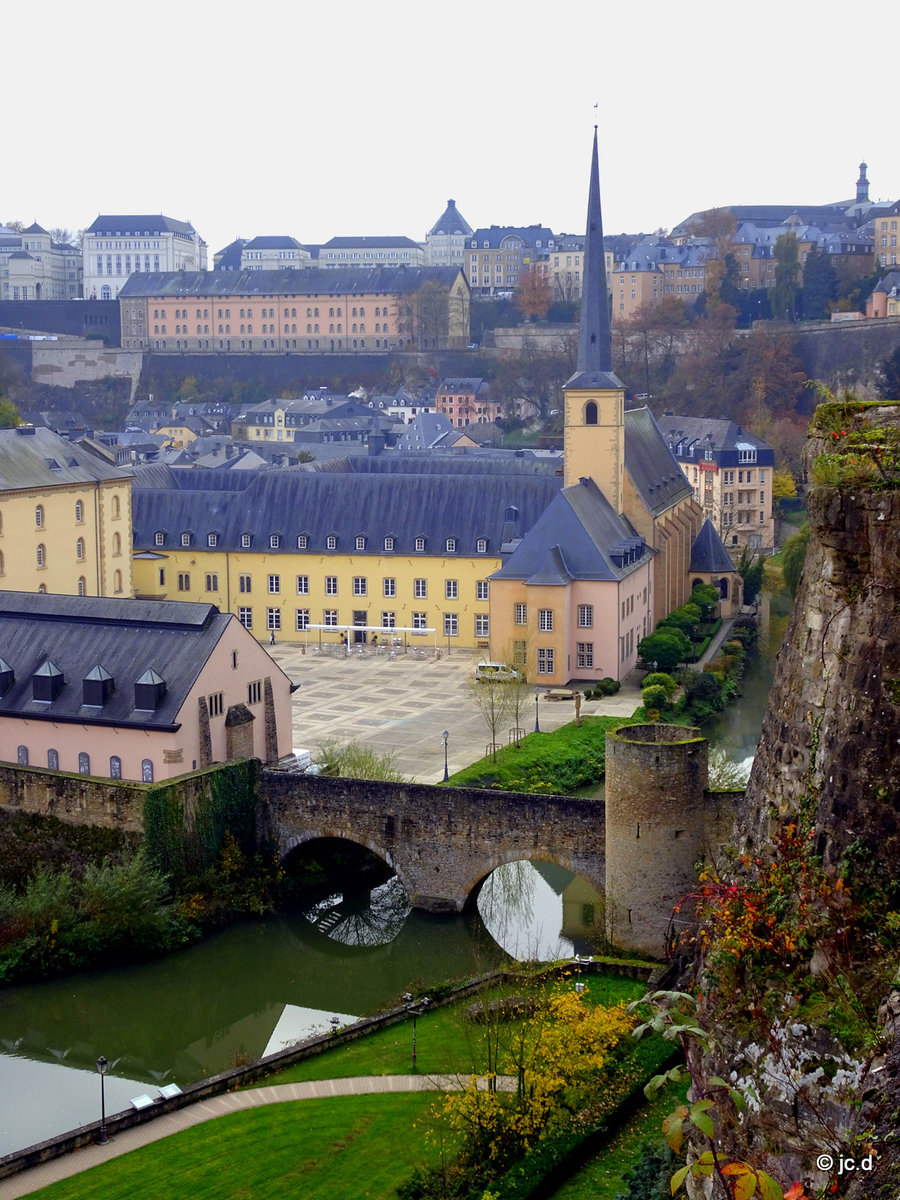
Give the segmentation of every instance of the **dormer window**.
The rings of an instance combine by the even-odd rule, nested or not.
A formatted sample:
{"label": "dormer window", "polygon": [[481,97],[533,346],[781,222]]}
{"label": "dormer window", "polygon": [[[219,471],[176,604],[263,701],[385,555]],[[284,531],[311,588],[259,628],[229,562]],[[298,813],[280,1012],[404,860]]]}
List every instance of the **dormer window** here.
{"label": "dormer window", "polygon": [[271,534],[269,538],[269,547],[273,549],[279,548],[280,544],[280,535],[276,534]]}
{"label": "dormer window", "polygon": [[445,553],[456,553],[457,549],[457,541],[456,537],[446,538],[445,547]]}
{"label": "dormer window", "polygon": [[487,552],[487,540],[484,538],[479,538],[476,542],[476,553],[483,554]]}
{"label": "dormer window", "polygon": [[207,539],[207,543],[210,548],[216,548],[218,541],[218,535],[215,533],[209,533]]}
{"label": "dormer window", "polygon": [[393,536],[389,536],[384,538],[384,550],[387,552],[393,552],[395,548],[395,540]]}
{"label": "dormer window", "polygon": [[306,550],[308,547],[308,538],[306,534],[302,534],[297,536],[297,550]]}
{"label": "dormer window", "polygon": [[328,535],[326,539],[326,549],[331,550],[335,550],[337,547],[337,539],[336,535]]}
{"label": "dormer window", "polygon": [[425,548],[425,539],[422,535],[415,538],[415,550],[418,552],[424,552]]}
{"label": "dormer window", "polygon": [[366,546],[366,537],[363,535],[358,535],[355,540],[355,547],[357,551],[361,551],[365,550]]}
{"label": "dormer window", "polygon": [[249,548],[251,545],[251,534],[247,533],[241,533],[241,548]]}
{"label": "dormer window", "polygon": [[191,544],[191,534],[188,532],[183,532],[181,535],[181,547],[189,547]]}
{"label": "dormer window", "polygon": [[156,531],[154,535],[154,544],[157,546],[163,546],[165,543],[165,534],[161,531]]}

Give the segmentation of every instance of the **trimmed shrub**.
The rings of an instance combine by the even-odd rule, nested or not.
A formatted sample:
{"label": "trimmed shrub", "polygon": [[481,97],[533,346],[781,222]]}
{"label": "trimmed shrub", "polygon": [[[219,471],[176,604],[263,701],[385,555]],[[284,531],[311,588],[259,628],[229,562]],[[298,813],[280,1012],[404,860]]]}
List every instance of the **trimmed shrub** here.
{"label": "trimmed shrub", "polygon": [[672,676],[663,672],[654,672],[650,671],[644,678],[641,685],[643,690],[649,687],[656,686],[664,688],[668,699],[672,696],[677,689],[678,685]]}
{"label": "trimmed shrub", "polygon": [[642,701],[645,708],[648,712],[652,709],[660,711],[667,707],[668,703],[668,695],[665,688],[659,685],[653,685],[642,689]]}

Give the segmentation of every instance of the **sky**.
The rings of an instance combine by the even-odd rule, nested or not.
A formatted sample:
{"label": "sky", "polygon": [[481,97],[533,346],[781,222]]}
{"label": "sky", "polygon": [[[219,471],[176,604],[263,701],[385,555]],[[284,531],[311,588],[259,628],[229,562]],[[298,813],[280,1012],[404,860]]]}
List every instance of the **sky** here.
{"label": "sky", "polygon": [[877,29],[897,27],[895,0],[876,0],[859,13],[828,14],[796,0],[756,0],[752,6],[723,1],[559,0],[547,8],[468,0],[441,5],[409,0],[344,0],[341,4],[268,0],[238,6],[167,0],[136,6],[114,0],[44,1],[39,31],[26,21],[6,34],[22,38],[22,52],[4,55],[2,84],[6,110],[0,218],[77,231],[102,214],[162,214],[192,223],[214,253],[237,237],[284,234],[313,245],[341,235],[404,235],[421,242],[452,196],[470,226],[544,224],[558,233],[583,233],[593,125],[598,124],[604,233],[647,232],[673,227],[694,211],[734,203],[823,204],[853,197],[860,161],[867,161],[871,200],[900,198],[895,111],[878,88]]}

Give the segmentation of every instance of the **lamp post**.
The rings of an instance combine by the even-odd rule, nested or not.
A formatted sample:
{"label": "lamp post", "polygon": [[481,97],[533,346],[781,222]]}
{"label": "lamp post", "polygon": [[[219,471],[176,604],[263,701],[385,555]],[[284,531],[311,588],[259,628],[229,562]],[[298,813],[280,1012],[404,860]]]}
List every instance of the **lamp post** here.
{"label": "lamp post", "polygon": [[105,1120],[105,1075],[109,1066],[108,1060],[102,1054],[96,1061],[96,1067],[101,1079],[101,1124],[98,1139],[98,1144],[107,1144],[108,1138]]}
{"label": "lamp post", "polygon": [[535,696],[535,726],[534,733],[540,733],[539,718],[539,697],[540,693],[538,687],[535,687],[534,698]]}
{"label": "lamp post", "polygon": [[423,1014],[431,1002],[429,997],[423,997],[419,1002],[414,1002],[411,993],[404,993],[403,999],[406,1003],[408,1009],[412,1012],[413,1018],[412,1066],[413,1070],[416,1070],[417,1054],[417,1017]]}
{"label": "lamp post", "polygon": [[448,747],[449,731],[445,730],[442,734],[444,755],[444,768],[443,781],[446,782],[449,780],[448,764]]}

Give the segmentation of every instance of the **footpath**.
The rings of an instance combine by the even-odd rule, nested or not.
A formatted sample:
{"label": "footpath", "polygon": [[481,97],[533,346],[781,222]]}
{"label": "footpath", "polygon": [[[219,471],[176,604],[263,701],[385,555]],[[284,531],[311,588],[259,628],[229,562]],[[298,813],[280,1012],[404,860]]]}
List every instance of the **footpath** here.
{"label": "footpath", "polygon": [[[356,1095],[426,1091],[453,1091],[465,1088],[469,1077],[454,1075],[398,1075],[356,1077],[260,1087],[231,1092],[189,1105],[118,1134],[103,1145],[96,1144],[29,1169],[0,1182],[0,1200],[15,1200],[156,1141],[209,1120],[268,1104]],[[516,1078],[508,1076],[496,1079],[497,1089],[504,1091],[514,1091]]]}

